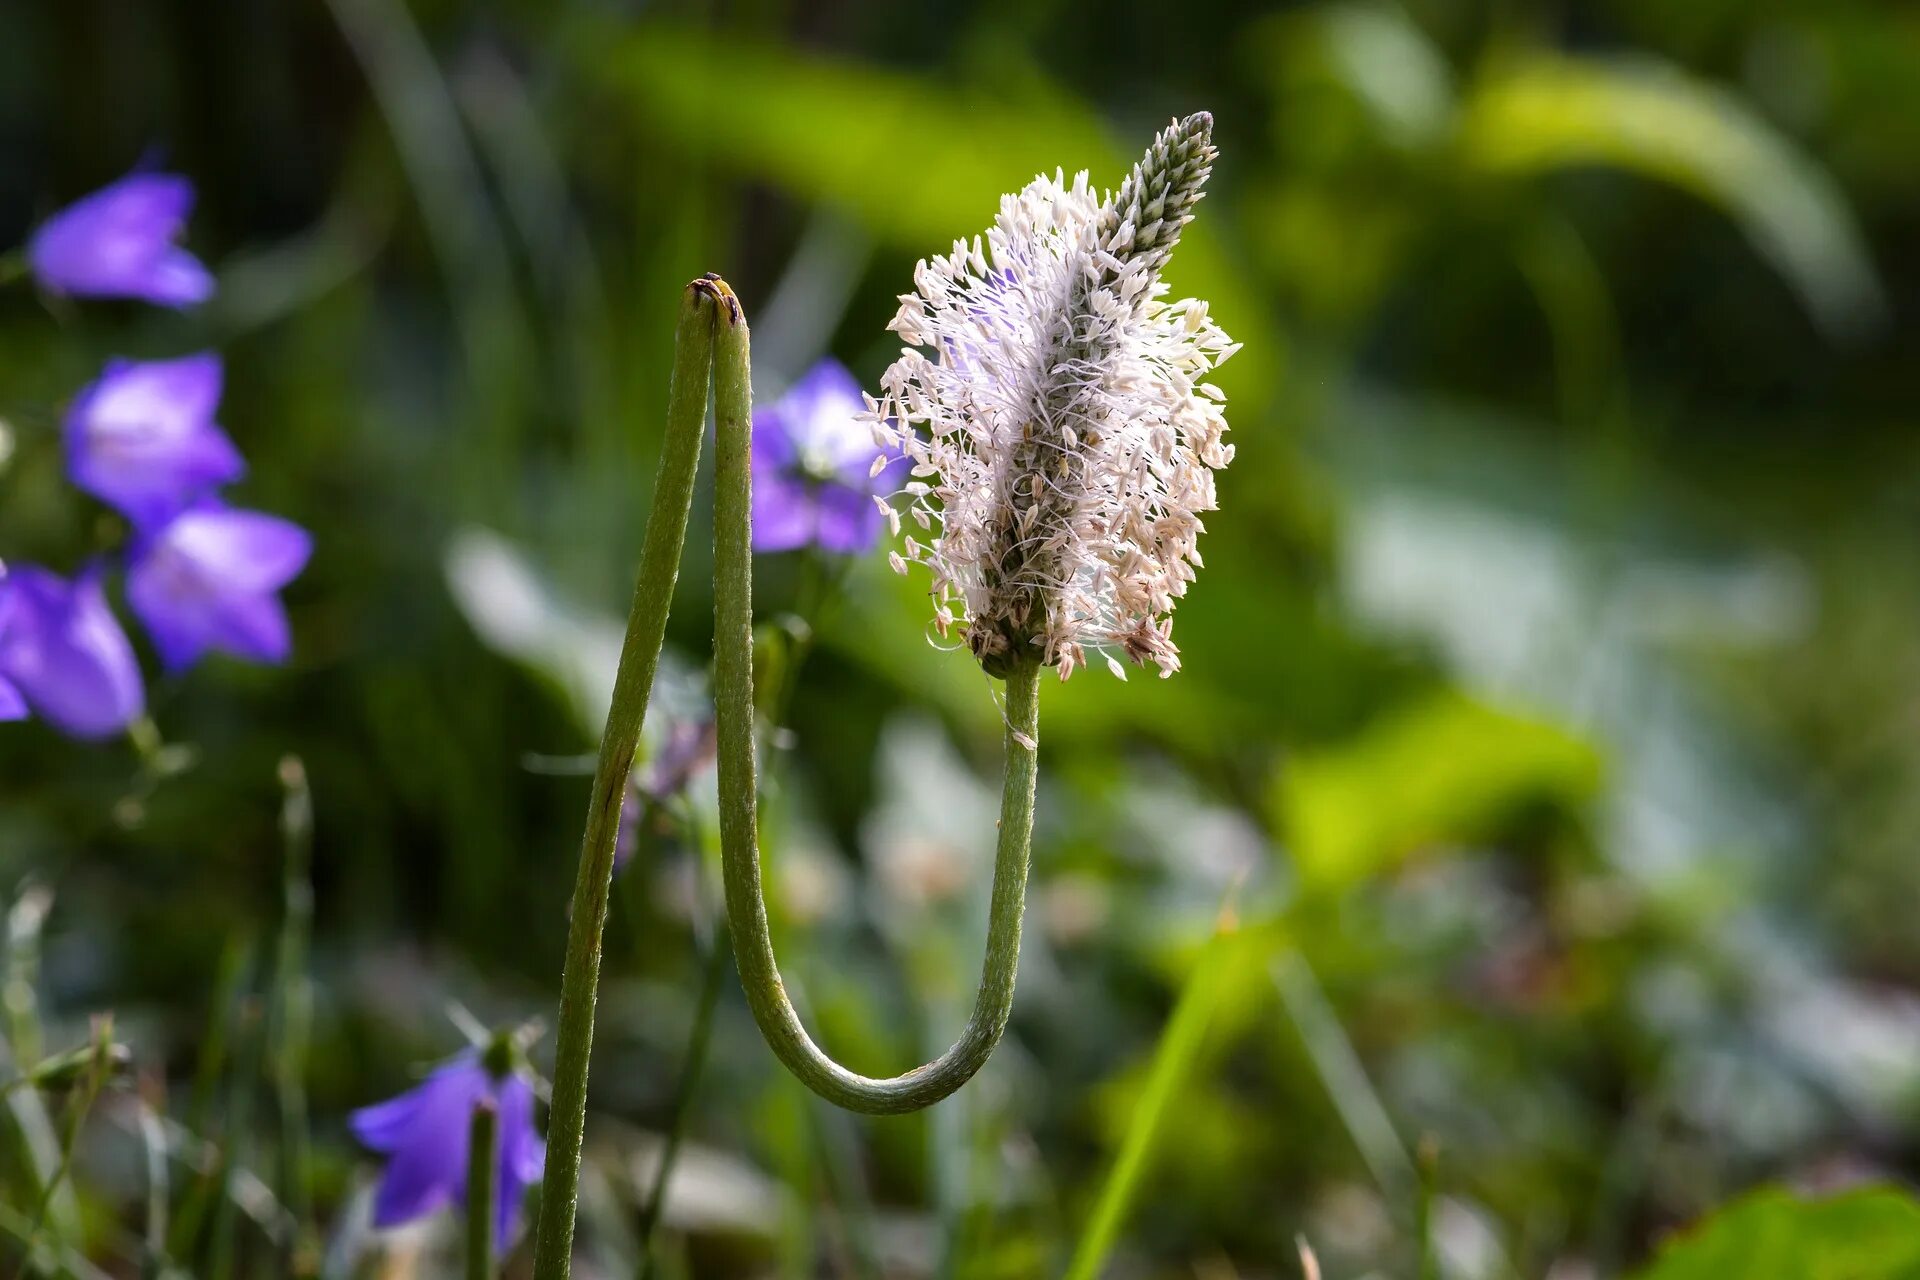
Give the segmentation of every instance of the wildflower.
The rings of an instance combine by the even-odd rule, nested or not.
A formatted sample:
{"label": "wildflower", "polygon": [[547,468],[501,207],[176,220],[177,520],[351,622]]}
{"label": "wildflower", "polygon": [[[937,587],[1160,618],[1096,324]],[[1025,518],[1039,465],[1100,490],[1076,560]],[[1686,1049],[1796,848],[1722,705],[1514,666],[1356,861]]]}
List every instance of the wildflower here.
{"label": "wildflower", "polygon": [[199,260],[176,243],[196,197],[190,180],[173,174],[135,172],[59,211],[38,229],[27,248],[30,266],[43,288],[69,296],[134,298],[175,308],[202,302],[214,292],[214,280]]}
{"label": "wildflower", "polygon": [[124,729],[144,711],[144,693],[137,661],[128,639],[107,604],[97,568],[87,570],[71,582],[43,569],[26,565],[0,580],[0,684],[7,686],[0,696],[14,719],[25,713],[20,702],[65,734],[82,739],[101,739]]}
{"label": "wildflower", "polygon": [[876,448],[872,430],[861,420],[866,406],[859,385],[844,367],[830,358],[819,361],[779,400],[755,410],[752,439],[752,540],[755,551],[778,552],[813,545],[830,552],[853,553],[870,549],[878,538],[885,519],[875,508],[875,495],[887,482],[890,467],[903,461]]}
{"label": "wildflower", "polygon": [[232,442],[212,419],[222,390],[222,364],[217,354],[207,353],[153,363],[110,360],[98,379],[79,394],[68,414],[65,426],[68,473],[75,486],[115,506],[139,525],[156,525],[220,485],[241,477],[246,466]]}
{"label": "wildflower", "polygon": [[696,775],[712,765],[717,750],[717,731],[714,719],[676,720],[670,724],[663,744],[644,769],[631,770],[623,799],[615,855],[615,869],[622,868],[638,849],[639,826],[650,804],[662,804],[683,793]]}
{"label": "wildflower", "polygon": [[[1105,650],[1109,669],[1124,675],[1115,653],[1170,674],[1179,667],[1170,614],[1199,567],[1200,514],[1216,507],[1214,472],[1231,461],[1220,391],[1204,378],[1238,348],[1210,319],[1203,300],[1166,301],[1159,276],[1198,200],[1214,156],[1210,116],[1200,113],[1165,129],[1114,195],[1097,194],[1084,175],[1040,177],[1004,201],[987,235],[922,261],[890,327],[911,344],[882,378],[883,394],[864,414],[879,440],[904,452],[913,463],[906,514],[916,526],[892,561],[902,573],[911,561],[931,570],[936,624],[943,634],[957,626],[987,670],[1000,675],[1029,656],[1068,675],[1094,650]],[[902,513],[878,504],[897,535]]]}
{"label": "wildflower", "polygon": [[498,1043],[484,1054],[478,1049],[467,1050],[438,1067],[418,1086],[385,1102],[355,1111],[349,1119],[354,1136],[368,1148],[389,1158],[374,1198],[373,1224],[377,1227],[394,1227],[428,1215],[450,1201],[464,1202],[472,1113],[477,1103],[490,1099],[498,1110],[498,1200],[494,1210],[497,1238],[503,1246],[513,1236],[524,1189],[541,1177],[545,1147],[533,1126],[533,1085]]}
{"label": "wildflower", "polygon": [[154,640],[164,665],[171,671],[183,670],[210,649],[253,661],[280,663],[290,651],[289,623],[277,592],[303,569],[312,551],[310,534],[292,522],[266,514],[230,508],[214,500],[204,500],[155,530],[143,532],[135,541],[127,577],[127,600]]}

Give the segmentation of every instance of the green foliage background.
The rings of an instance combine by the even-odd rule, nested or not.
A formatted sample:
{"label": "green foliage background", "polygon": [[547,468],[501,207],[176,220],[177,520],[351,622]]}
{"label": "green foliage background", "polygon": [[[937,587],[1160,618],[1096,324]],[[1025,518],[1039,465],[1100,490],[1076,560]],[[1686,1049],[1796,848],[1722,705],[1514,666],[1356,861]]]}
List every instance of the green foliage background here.
{"label": "green foliage background", "polygon": [[[277,1250],[273,1214],[177,1232],[182,1268],[214,1270],[224,1229],[246,1274],[374,1265],[356,1210],[375,1170],[346,1140],[343,1117],[458,1045],[450,1000],[492,1023],[552,1015],[590,752],[649,497],[678,286],[716,269],[746,302],[765,396],[830,352],[872,386],[897,345],[883,327],[918,258],[988,224],[999,195],[1056,166],[1110,184],[1168,116],[1211,109],[1222,160],[1171,274],[1247,346],[1222,373],[1238,448],[1177,633],[1186,669],[1170,682],[1089,674],[1047,689],[1031,944],[1009,1043],[977,1083],[929,1116],[859,1123],[815,1106],[780,1075],[731,987],[690,1125],[689,1191],[667,1207],[664,1266],[687,1276],[1294,1276],[1302,1236],[1328,1276],[1910,1276],[1920,1252],[1905,1183],[1920,1174],[1920,802],[1920,398],[1920,18],[1901,5],[1649,0],[1148,5],[378,0],[19,0],[0,11],[0,248],[53,208],[153,155],[201,184],[191,241],[220,271],[219,300],[196,315],[0,299],[0,557],[72,568],[119,533],[60,480],[60,407],[109,354],[226,353],[225,423],[253,464],[241,498],[312,526],[319,554],[291,595],[299,653],[285,671],[212,663],[152,690],[156,721],[192,767],[156,778],[128,745],[86,749],[32,726],[0,733],[0,892],[53,891],[35,972],[15,945],[8,998],[54,1049],[84,1042],[87,1014],[112,1008],[138,1076],[104,1103],[55,1224],[111,1274],[140,1274],[136,1096],[265,1172],[287,1144],[247,1032],[281,915],[278,759],[298,754],[315,791],[311,1226]],[[792,556],[762,562],[757,597],[777,658],[797,613],[815,638],[781,736],[768,840],[785,961],[827,1043],[864,1070],[897,1071],[943,1045],[972,990],[997,761],[997,711],[967,659],[928,645],[923,593],[874,557],[830,575]],[[652,831],[618,893],[595,1073],[584,1253],[606,1275],[630,1270],[640,1156],[665,1123],[699,981],[698,831]],[[669,636],[691,707],[710,634],[706,550],[691,547]],[[386,1274],[433,1274],[447,1243],[390,1248]],[[18,1144],[0,1154],[0,1193],[25,1176]]]}

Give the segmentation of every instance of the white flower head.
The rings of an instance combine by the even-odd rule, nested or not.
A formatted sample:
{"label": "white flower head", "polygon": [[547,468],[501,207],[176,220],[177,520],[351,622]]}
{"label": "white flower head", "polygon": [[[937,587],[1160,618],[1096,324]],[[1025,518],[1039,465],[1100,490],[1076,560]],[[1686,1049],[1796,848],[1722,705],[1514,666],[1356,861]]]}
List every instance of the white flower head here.
{"label": "white flower head", "polygon": [[1038,177],[1020,194],[1007,196],[984,240],[956,241],[950,254],[923,259],[890,327],[910,344],[886,373],[868,416],[880,441],[913,461],[904,511],[887,508],[896,535],[910,521],[895,568],[917,563],[931,570],[936,625],[943,634],[958,626],[981,665],[996,675],[1030,659],[1058,668],[1063,679],[1098,650],[1118,675],[1120,655],[1169,675],[1179,666],[1170,614],[1199,567],[1200,514],[1216,507],[1214,472],[1231,461],[1220,392],[1204,379],[1238,347],[1210,320],[1203,300],[1166,301],[1159,275],[1200,197],[1214,157],[1210,114],[1171,123],[1113,195],[1091,189],[1086,175]]}

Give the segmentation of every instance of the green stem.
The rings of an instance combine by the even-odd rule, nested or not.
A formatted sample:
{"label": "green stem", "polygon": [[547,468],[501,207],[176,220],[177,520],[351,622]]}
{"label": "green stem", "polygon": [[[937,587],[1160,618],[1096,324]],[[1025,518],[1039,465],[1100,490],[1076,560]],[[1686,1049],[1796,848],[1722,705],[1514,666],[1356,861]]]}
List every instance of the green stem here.
{"label": "green stem", "polygon": [[496,1235],[496,1183],[499,1110],[491,1098],[482,1098],[473,1108],[470,1125],[466,1196],[466,1280],[493,1280],[495,1271],[494,1246]]}
{"label": "green stem", "polygon": [[111,1071],[110,1060],[113,1041],[110,1018],[101,1018],[94,1027],[92,1062],[84,1076],[55,1169],[39,1195],[27,1234],[21,1273],[25,1275],[35,1269],[38,1236],[53,1201],[70,1172],[81,1133],[102,1085]]}
{"label": "green stem", "polygon": [[652,1238],[662,1212],[670,1177],[683,1141],[697,1086],[707,1058],[717,1001],[727,967],[729,949],[725,929],[715,929],[709,943],[701,992],[676,1088],[668,1129],[638,1231],[638,1280],[648,1280],[653,1270],[654,1258]]}
{"label": "green stem", "polygon": [[812,1042],[784,990],[771,944],[757,841],[753,702],[750,509],[751,392],[748,328],[730,291],[715,343],[714,394],[717,427],[715,519],[716,628],[715,653],[720,821],[726,904],[739,970],[752,1012],[771,1048],[794,1075],[823,1098],[854,1111],[884,1115],[918,1110],[948,1096],[976,1073],[993,1051],[1009,1019],[1016,973],[1029,857],[1036,771],[1039,665],[1028,660],[1006,674],[1006,764],[985,959],[974,1010],[960,1037],[939,1059],[899,1076],[880,1080],[859,1075],[833,1061]]}
{"label": "green stem", "polygon": [[[281,821],[284,850],[282,924],[277,948],[272,1035],[272,1065],[280,1128],[281,1199],[297,1228],[289,1246],[298,1254],[301,1233],[310,1220],[308,1118],[305,1085],[313,990],[307,972],[307,956],[314,902],[310,874],[312,830],[312,798],[304,766],[297,756],[282,759],[279,772],[284,792]],[[297,1256],[287,1260],[302,1266]]]}
{"label": "green stem", "polygon": [[703,278],[684,290],[677,328],[663,453],[641,555],[637,583],[590,798],[572,910],[557,1029],[546,1170],[535,1247],[534,1280],[565,1280],[569,1273],[576,1218],[594,1012],[621,803],[654,679],[682,549],[704,424],[720,289]]}

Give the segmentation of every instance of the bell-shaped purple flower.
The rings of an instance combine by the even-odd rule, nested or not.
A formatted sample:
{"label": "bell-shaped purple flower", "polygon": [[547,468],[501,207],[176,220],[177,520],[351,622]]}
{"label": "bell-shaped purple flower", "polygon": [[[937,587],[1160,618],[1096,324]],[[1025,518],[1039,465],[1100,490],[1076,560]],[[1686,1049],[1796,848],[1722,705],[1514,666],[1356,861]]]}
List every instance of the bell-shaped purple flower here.
{"label": "bell-shaped purple flower", "polygon": [[245,464],[229,437],[214,423],[214,413],[222,392],[223,371],[220,356],[209,352],[166,361],[138,362],[116,359],[75,400],[64,423],[68,473],[75,486],[117,507],[139,526],[158,525],[202,496],[244,474]]}
{"label": "bell-shaped purple flower", "polygon": [[664,803],[684,792],[694,777],[714,763],[717,746],[717,723],[710,718],[672,721],[663,742],[644,768],[631,771],[624,794],[615,849],[615,870],[623,868],[639,847],[640,826],[651,804]]}
{"label": "bell-shaped purple flower", "polygon": [[176,309],[203,301],[215,291],[212,276],[197,258],[176,244],[196,197],[189,180],[177,175],[136,171],[58,212],[38,229],[28,247],[29,262],[41,286],[51,292],[78,297],[136,298]]}
{"label": "bell-shaped purple flower", "polygon": [[150,634],[168,671],[182,671],[210,650],[258,662],[282,663],[290,652],[289,622],[276,592],[302,571],[313,549],[310,534],[292,522],[267,514],[230,508],[214,500],[204,500],[156,529],[144,532],[135,541],[127,578],[127,600]]}
{"label": "bell-shaped purple flower", "polygon": [[124,729],[144,711],[144,693],[138,663],[130,642],[108,606],[97,569],[88,569],[71,582],[43,569],[24,565],[0,581],[0,687],[0,719],[20,718],[28,708],[67,735],[83,739],[105,738]]}
{"label": "bell-shaped purple flower", "polygon": [[885,522],[873,498],[890,491],[903,461],[893,458],[877,476],[872,468],[884,451],[875,444],[871,426],[857,419],[866,409],[859,385],[845,367],[830,358],[819,361],[777,401],[755,410],[752,440],[752,532],[754,549],[765,552],[785,551],[812,545],[831,552],[854,553],[872,548]]}
{"label": "bell-shaped purple flower", "polygon": [[0,722],[15,721],[26,719],[30,714],[28,705],[18,688],[4,678],[0,678]]}
{"label": "bell-shaped purple flower", "polygon": [[494,1207],[497,1238],[504,1247],[515,1231],[524,1190],[543,1174],[545,1148],[533,1125],[534,1096],[530,1081],[515,1069],[491,1070],[478,1050],[466,1051],[438,1067],[418,1086],[390,1100],[354,1112],[349,1121],[355,1137],[368,1148],[387,1157],[384,1175],[374,1196],[373,1223],[376,1227],[398,1226],[431,1213],[450,1202],[465,1203],[471,1117],[476,1104],[489,1098],[498,1110],[498,1200]]}

